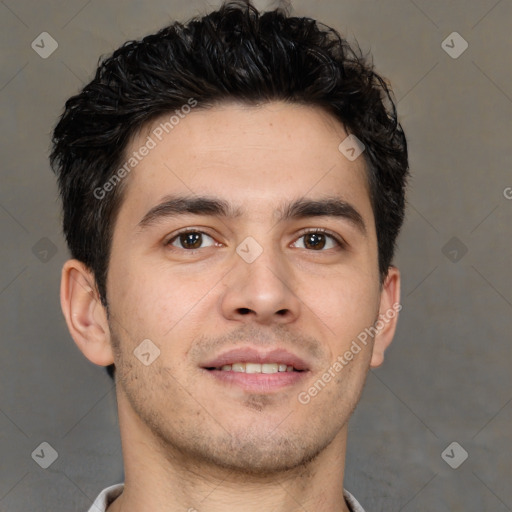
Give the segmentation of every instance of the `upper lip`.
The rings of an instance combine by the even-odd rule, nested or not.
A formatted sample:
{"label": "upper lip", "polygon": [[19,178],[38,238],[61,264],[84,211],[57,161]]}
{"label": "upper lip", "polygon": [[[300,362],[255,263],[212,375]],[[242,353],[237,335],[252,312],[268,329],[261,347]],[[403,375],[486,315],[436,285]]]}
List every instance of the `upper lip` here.
{"label": "upper lip", "polygon": [[309,370],[307,363],[302,359],[296,355],[284,349],[275,349],[268,352],[263,352],[249,347],[244,348],[237,348],[224,352],[217,357],[200,365],[203,368],[214,368],[235,363],[241,363],[248,362],[264,364],[265,363],[280,363],[288,366],[292,366],[297,370]]}

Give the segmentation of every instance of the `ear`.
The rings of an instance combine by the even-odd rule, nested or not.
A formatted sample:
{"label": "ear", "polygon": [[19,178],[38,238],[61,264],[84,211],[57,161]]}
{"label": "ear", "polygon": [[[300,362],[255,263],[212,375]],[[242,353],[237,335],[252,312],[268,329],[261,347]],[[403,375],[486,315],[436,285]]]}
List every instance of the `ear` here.
{"label": "ear", "polygon": [[62,270],[60,296],[62,310],[70,333],[78,347],[88,360],[100,366],[106,366],[114,362],[110,339],[110,333],[107,316],[106,309],[101,302],[93,273],[81,262],[72,258],[65,263]]}
{"label": "ear", "polygon": [[376,322],[377,333],[374,340],[373,350],[370,367],[378,367],[383,363],[385,351],[391,343],[395,332],[398,319],[398,314],[402,307],[400,304],[400,272],[396,267],[390,266],[386,277],[382,286],[379,312],[379,316]]}

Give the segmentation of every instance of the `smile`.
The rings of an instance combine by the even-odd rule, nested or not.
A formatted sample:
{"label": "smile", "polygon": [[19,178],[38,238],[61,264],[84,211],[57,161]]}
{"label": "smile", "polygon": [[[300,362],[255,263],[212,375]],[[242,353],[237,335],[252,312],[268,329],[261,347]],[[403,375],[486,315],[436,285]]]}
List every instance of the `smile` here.
{"label": "smile", "polygon": [[257,374],[255,373],[272,374],[283,372],[288,372],[299,371],[292,366],[284,363],[268,363],[238,362],[239,363],[228,364],[212,368],[206,368],[209,370],[228,371],[240,373]]}

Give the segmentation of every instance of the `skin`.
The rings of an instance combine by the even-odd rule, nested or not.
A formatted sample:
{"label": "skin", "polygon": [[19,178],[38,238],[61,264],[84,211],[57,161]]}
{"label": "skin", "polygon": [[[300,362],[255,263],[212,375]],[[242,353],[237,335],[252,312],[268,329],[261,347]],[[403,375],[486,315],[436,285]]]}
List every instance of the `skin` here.
{"label": "skin", "polygon": [[[125,490],[109,508],[109,512],[174,511],[226,512],[231,511],[348,511],[342,495],[348,420],[358,402],[369,367],[379,366],[395,331],[397,315],[305,406],[296,395],[312,386],[350,346],[356,337],[399,301],[400,274],[393,266],[383,284],[379,281],[377,239],[362,155],[351,163],[337,148],[347,134],[339,122],[319,108],[274,102],[258,106],[224,103],[208,110],[193,109],[133,170],[126,180],[125,196],[115,225],[107,283],[109,315],[100,303],[93,274],[79,261],[70,259],[63,267],[61,297],[64,314],[75,342],[88,359],[98,365],[116,364],[116,388],[125,471]],[[226,350],[243,345],[265,350],[279,346],[297,354],[309,363],[310,371],[301,384],[268,393],[250,393],[218,382],[199,365]],[[168,194],[215,196],[242,210],[237,218],[190,214],[160,220],[143,229],[138,225],[145,214]],[[364,233],[347,219],[327,216],[276,221],[277,206],[304,196],[314,199],[336,196],[350,203],[360,214],[367,228]],[[161,350],[159,357],[146,367],[132,352],[146,338]],[[264,250],[252,263],[245,262],[235,250],[250,235]],[[192,253],[184,240],[172,238],[184,227],[204,232],[200,248]],[[306,228],[323,228],[346,241],[343,248],[326,236],[317,247],[302,231]],[[142,146],[158,121],[133,138],[128,153]]]}

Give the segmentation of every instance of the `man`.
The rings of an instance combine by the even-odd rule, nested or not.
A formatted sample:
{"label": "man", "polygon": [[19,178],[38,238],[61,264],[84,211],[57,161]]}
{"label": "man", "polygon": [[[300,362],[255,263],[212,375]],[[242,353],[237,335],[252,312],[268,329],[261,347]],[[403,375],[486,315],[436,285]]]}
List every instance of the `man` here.
{"label": "man", "polygon": [[232,2],[185,25],[177,23],[137,42],[128,42],[99,66],[94,80],[68,102],[55,132],[51,161],[58,176],[64,211],[64,231],[72,256],[62,269],[61,303],[71,335],[84,355],[96,365],[108,366],[115,378],[126,482],[105,488],[91,507],[90,512],[256,511],[363,511],[361,506],[343,486],[348,421],[360,396],[369,367],[379,366],[396,329],[401,275],[391,263],[404,212],[404,190],[408,170],[407,147],[386,82],[335,31],[306,18],[294,18],[281,9],[261,14],[248,2]]}

